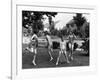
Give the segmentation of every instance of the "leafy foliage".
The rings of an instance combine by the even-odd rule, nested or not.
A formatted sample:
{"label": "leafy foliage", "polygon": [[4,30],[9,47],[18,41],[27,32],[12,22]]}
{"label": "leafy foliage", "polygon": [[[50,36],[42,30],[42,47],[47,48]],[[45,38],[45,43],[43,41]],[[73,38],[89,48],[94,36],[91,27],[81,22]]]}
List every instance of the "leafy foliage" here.
{"label": "leafy foliage", "polygon": [[74,21],[75,19],[75,24],[76,24],[78,29],[80,29],[80,28],[84,23],[85,21],[86,23],[86,20],[84,16],[83,18],[81,13],[77,13],[76,16],[73,17]]}
{"label": "leafy foliage", "polygon": [[28,25],[32,26],[33,32],[35,31],[38,32],[39,30],[43,30],[43,26],[44,28],[42,20],[44,19],[43,16],[44,15],[48,16],[50,25],[52,21],[52,15],[54,18],[56,14],[57,16],[57,12],[47,12],[33,11],[22,11],[22,26],[26,28],[27,28],[26,25]]}

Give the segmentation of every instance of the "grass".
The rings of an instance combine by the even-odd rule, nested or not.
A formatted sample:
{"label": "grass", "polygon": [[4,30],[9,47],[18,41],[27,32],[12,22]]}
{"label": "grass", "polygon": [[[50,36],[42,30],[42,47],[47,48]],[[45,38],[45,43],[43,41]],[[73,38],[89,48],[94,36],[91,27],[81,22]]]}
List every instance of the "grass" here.
{"label": "grass", "polygon": [[32,63],[33,57],[34,54],[27,51],[24,51],[23,49],[22,58],[22,68],[24,69],[39,68],[46,68],[61,67],[67,67],[82,66],[89,66],[89,56],[84,55],[82,52],[79,52],[75,51],[74,54],[74,60],[69,63],[69,64],[65,62],[60,63],[62,62],[60,62],[58,66],[55,65],[56,63],[57,58],[59,50],[58,52],[58,50],[54,50],[54,52],[52,54],[54,59],[51,61],[49,61],[50,57],[49,58],[48,50],[45,48],[38,48],[37,52],[38,50],[38,53],[36,58],[36,62],[37,64],[35,67]]}

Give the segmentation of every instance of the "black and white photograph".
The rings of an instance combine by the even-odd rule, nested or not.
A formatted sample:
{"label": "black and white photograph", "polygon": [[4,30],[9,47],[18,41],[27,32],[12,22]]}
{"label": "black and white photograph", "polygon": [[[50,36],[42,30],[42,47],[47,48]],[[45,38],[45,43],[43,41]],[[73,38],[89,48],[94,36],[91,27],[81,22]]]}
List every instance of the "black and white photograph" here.
{"label": "black and white photograph", "polygon": [[89,66],[90,64],[90,54],[91,56],[90,49],[90,26],[90,15],[89,13],[71,12],[64,12],[46,11],[27,10],[22,10],[22,15],[21,13],[22,19],[22,69],[26,69],[49,68],[74,67]]}
{"label": "black and white photograph", "polygon": [[0,38],[1,46],[0,51],[1,55],[0,62],[1,60],[0,73],[0,80],[53,80],[100,80],[100,52],[99,48],[100,44],[100,28],[99,24],[100,18],[99,12],[100,14],[100,7],[99,0],[1,0],[1,12],[0,16],[1,22],[0,26],[1,30],[1,40]]}
{"label": "black and white photograph", "polygon": [[94,7],[90,6],[84,6],[56,4],[41,4],[20,2],[16,3],[16,1],[14,5],[13,3],[12,18],[12,56],[11,54],[12,60],[12,78],[13,80],[17,80],[22,79],[20,80],[32,79],[41,78],[39,79],[46,78],[57,77],[66,76],[64,77],[75,75],[79,76],[80,75],[86,75],[91,74],[96,71],[96,62],[97,56],[96,51],[96,16],[96,12]]}

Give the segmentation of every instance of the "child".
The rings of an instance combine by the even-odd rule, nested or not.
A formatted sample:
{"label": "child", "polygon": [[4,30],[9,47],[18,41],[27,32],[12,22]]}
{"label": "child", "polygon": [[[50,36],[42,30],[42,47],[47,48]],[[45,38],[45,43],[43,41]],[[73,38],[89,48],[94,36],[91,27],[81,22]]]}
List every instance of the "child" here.
{"label": "child", "polygon": [[28,50],[32,53],[34,53],[33,59],[32,63],[35,65],[36,65],[36,61],[35,63],[37,52],[38,40],[38,39],[37,35],[34,33],[31,39],[31,44],[30,42],[29,47],[25,48]]}
{"label": "child", "polygon": [[74,43],[74,38],[76,38],[76,37],[71,31],[68,37],[69,39],[68,45],[70,50],[69,58],[70,57],[72,61],[73,59],[73,55]]}
{"label": "child", "polygon": [[50,61],[54,60],[53,59],[51,52],[53,52],[52,47],[52,41],[50,36],[48,32],[46,34],[47,46],[50,57]]}
{"label": "child", "polygon": [[61,37],[60,48],[59,55],[57,59],[56,65],[58,65],[59,60],[62,54],[64,54],[64,55],[66,59],[67,63],[69,63],[68,56],[66,50],[66,41],[64,41],[63,37]]}

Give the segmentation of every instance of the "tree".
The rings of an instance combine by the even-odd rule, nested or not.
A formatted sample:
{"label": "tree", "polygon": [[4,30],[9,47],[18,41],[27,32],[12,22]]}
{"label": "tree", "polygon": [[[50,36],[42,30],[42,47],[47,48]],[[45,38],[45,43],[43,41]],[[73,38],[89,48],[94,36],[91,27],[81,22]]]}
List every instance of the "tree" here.
{"label": "tree", "polygon": [[76,17],[75,15],[73,18],[78,29],[79,31],[81,27],[84,23],[85,21],[86,23],[86,20],[84,16],[83,18],[81,13],[76,13]]}
{"label": "tree", "polygon": [[43,26],[44,28],[42,20],[43,18],[44,20],[43,15],[47,15],[48,16],[50,25],[51,25],[52,19],[52,15],[54,18],[56,14],[57,16],[57,12],[47,12],[33,11],[22,11],[22,26],[25,27],[26,27],[26,24],[31,25],[34,33],[34,31],[38,32],[39,30],[43,30]]}
{"label": "tree", "polygon": [[90,34],[89,27],[89,22],[85,29],[86,38],[89,38],[89,32]]}
{"label": "tree", "polygon": [[[81,13],[77,13],[76,16],[73,17],[74,23],[76,24],[77,28],[77,30],[73,32],[75,33],[75,34],[82,38],[86,38],[84,37],[88,36],[89,30],[89,26],[87,25],[87,21],[85,17],[83,17]],[[87,29],[87,33],[86,31]],[[86,29],[86,30],[85,31],[85,29]]]}

